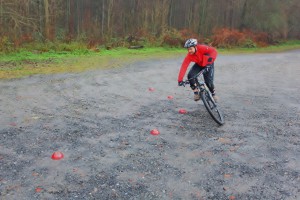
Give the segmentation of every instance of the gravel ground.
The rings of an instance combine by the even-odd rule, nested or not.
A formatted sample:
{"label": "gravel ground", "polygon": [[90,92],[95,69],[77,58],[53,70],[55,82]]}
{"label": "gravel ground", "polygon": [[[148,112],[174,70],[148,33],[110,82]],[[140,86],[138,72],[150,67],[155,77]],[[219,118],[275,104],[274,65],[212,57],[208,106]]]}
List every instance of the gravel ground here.
{"label": "gravel ground", "polygon": [[[225,116],[225,125],[219,126],[212,120],[202,104],[193,101],[193,95],[190,89],[177,86],[177,76],[182,58],[147,60],[108,70],[97,70],[76,74],[44,75],[0,82],[0,199],[183,199],[273,199],[300,200],[300,103],[300,50],[281,53],[242,55],[220,55],[215,65],[215,82],[220,99],[219,104]],[[65,157],[60,160],[52,160],[51,155],[56,151],[61,151]],[[154,129],[158,129],[161,134],[153,136],[149,133]],[[178,109],[187,109],[187,114],[180,114]]]}

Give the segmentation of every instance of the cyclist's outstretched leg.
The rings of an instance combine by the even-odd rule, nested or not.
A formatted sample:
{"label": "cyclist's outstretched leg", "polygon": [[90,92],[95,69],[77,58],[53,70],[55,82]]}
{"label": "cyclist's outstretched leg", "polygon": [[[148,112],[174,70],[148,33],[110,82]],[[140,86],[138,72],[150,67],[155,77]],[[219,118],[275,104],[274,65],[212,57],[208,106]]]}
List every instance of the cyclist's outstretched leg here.
{"label": "cyclist's outstretched leg", "polygon": [[202,69],[198,64],[194,64],[190,70],[188,74],[188,79],[190,79],[190,86],[194,93],[194,100],[196,101],[200,100],[200,96],[198,88],[196,87],[197,83],[196,82],[197,80],[192,77],[195,77]]}
{"label": "cyclist's outstretched leg", "polygon": [[214,83],[214,63],[212,64],[208,67],[206,72],[203,74],[205,82],[207,86],[212,94],[213,97],[216,102],[217,102],[218,98],[216,95],[216,93]]}

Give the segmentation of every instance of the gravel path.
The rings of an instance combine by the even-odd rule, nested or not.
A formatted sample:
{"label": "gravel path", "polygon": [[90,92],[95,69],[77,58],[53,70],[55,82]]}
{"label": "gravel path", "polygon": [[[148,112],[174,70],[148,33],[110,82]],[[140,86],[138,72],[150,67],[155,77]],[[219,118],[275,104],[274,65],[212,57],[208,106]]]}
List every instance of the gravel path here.
{"label": "gravel path", "polygon": [[[300,103],[300,50],[281,53],[219,56],[215,65],[215,82],[222,110],[225,115],[225,125],[220,127],[212,120],[201,103],[195,103],[190,88],[177,87],[177,75],[183,56],[172,59],[148,60],[125,65],[121,68],[90,71],[78,74],[44,75],[0,82],[0,199],[147,199],[273,199],[300,200]],[[60,160],[51,160],[51,154],[56,151],[61,151],[65,157]],[[154,136],[149,133],[154,129],[158,129],[161,134]],[[187,114],[180,114],[178,109],[187,109]]]}

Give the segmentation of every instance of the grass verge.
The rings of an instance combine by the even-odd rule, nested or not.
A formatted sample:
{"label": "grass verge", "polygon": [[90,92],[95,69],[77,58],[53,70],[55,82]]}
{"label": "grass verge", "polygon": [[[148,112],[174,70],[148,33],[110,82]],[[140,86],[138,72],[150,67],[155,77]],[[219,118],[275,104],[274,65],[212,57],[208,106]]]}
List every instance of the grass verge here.
{"label": "grass verge", "polygon": [[[6,79],[19,78],[32,75],[39,74],[71,73],[76,73],[93,69],[104,69],[121,66],[125,63],[129,63],[146,59],[162,59],[179,56],[184,56],[186,52],[185,49],[172,48],[152,47],[154,48],[132,49],[118,48],[110,50],[101,50],[98,52],[85,50],[81,50],[69,52],[57,52],[51,51],[42,53],[38,52],[22,50],[18,53],[4,54],[0,56],[0,79]],[[219,54],[260,53],[279,52],[296,49],[300,49],[300,41],[290,41],[280,45],[261,48],[252,48],[248,49],[244,48],[224,49],[218,49]]]}
{"label": "grass verge", "polygon": [[178,55],[184,53],[184,49],[160,48],[130,49],[119,48],[111,50],[101,50],[98,52],[91,51],[77,52],[57,52],[35,53],[26,51],[22,51],[18,53],[8,54],[0,57],[0,79],[4,79],[19,78],[32,75],[39,74],[71,73],[76,73],[93,69],[104,69],[121,66],[122,64],[153,58],[160,59]]}

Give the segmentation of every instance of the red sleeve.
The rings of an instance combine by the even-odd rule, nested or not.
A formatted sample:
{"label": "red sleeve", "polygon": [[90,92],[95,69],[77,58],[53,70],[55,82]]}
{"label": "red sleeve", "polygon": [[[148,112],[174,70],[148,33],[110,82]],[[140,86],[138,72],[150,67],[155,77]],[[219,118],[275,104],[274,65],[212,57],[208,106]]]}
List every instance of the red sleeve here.
{"label": "red sleeve", "polygon": [[178,77],[178,82],[183,81],[183,78],[189,65],[191,61],[189,58],[189,56],[187,55],[184,60],[181,66],[180,71]]}

